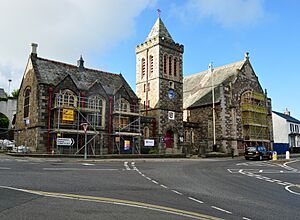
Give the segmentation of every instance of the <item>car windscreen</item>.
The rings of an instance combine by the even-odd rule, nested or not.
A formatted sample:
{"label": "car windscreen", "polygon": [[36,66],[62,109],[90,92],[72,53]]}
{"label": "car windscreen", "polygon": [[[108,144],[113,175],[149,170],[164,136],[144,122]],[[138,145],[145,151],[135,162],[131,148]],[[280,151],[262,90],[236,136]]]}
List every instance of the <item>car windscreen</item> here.
{"label": "car windscreen", "polygon": [[255,152],[256,151],[256,147],[248,147],[247,150],[249,152]]}

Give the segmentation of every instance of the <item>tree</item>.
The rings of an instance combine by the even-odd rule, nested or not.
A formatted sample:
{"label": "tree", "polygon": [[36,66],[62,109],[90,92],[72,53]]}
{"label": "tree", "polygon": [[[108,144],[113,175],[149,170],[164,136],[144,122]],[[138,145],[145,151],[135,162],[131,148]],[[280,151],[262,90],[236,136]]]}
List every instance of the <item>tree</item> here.
{"label": "tree", "polygon": [[4,114],[0,113],[0,128],[4,128],[7,129],[9,125],[9,120]]}
{"label": "tree", "polygon": [[17,98],[19,94],[19,89],[14,89],[16,90],[13,90],[11,94],[13,96],[11,97]]}

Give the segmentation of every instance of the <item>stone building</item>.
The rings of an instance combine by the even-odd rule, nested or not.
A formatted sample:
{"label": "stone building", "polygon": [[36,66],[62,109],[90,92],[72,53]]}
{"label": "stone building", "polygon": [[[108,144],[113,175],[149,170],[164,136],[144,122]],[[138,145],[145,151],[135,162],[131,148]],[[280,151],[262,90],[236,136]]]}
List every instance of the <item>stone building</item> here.
{"label": "stone building", "polygon": [[263,90],[250,62],[248,53],[246,53],[244,59],[240,61],[191,75],[184,78],[183,85],[183,102],[186,140],[190,142],[194,151],[204,155],[208,152],[215,151],[227,153],[234,151],[235,154],[243,153],[246,146],[263,145],[271,148],[273,140],[271,101],[267,96],[267,92]]}
{"label": "stone building", "polygon": [[183,83],[183,70],[182,66],[183,62],[182,57],[184,49],[183,45],[176,43],[175,42],[169,33],[160,17],[159,17],[152,28],[144,43],[141,44],[136,47],[136,94],[141,100],[141,111],[144,116],[150,116],[155,118],[156,124],[156,132],[150,135],[156,140],[156,145],[159,146],[160,151],[170,153],[181,152],[182,148],[183,134],[183,103],[182,99]]}
{"label": "stone building", "polygon": [[126,150],[133,149],[140,135],[139,113],[138,110],[139,100],[122,75],[90,69],[85,67],[82,57],[78,61],[77,66],[46,59],[37,56],[37,44],[32,44],[32,52],[29,57],[22,81],[18,98],[17,112],[15,128],[15,137],[17,145],[25,145],[30,147],[32,152],[72,153],[76,154],[81,153],[86,149],[88,154],[97,154],[117,152],[121,152],[126,144]]}

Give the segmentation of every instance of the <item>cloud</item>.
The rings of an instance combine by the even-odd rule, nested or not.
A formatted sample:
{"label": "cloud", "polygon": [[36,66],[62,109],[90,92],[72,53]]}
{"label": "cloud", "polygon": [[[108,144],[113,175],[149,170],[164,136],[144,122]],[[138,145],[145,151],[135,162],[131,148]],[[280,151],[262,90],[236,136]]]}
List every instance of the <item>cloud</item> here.
{"label": "cloud", "polygon": [[39,44],[39,48],[44,57],[75,63],[80,54],[94,53],[98,54],[103,53],[115,46],[121,41],[128,39],[135,33],[135,19],[145,8],[155,6],[156,0],[84,0],[53,0],[49,1],[31,0],[24,1],[14,0],[1,2],[0,17],[0,25],[1,29],[0,40],[0,87],[7,90],[9,78],[13,80],[10,88],[18,88],[20,83],[30,50],[31,41]]}
{"label": "cloud", "polygon": [[173,5],[172,14],[176,14],[184,20],[203,20],[206,18],[211,18],[217,23],[221,25],[226,28],[232,28],[252,26],[256,24],[265,16],[265,12],[263,6],[264,0],[188,0],[182,5]]}

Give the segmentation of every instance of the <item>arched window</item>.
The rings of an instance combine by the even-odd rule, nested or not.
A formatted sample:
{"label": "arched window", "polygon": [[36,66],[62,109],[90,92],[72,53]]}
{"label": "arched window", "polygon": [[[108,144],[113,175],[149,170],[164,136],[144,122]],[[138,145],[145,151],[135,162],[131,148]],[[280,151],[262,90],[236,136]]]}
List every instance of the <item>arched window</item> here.
{"label": "arched window", "polygon": [[148,76],[152,77],[154,70],[154,59],[152,55],[151,54],[149,59],[150,65],[150,75]]}
{"label": "arched window", "polygon": [[172,75],[172,58],[170,55],[169,60],[169,75]]}
{"label": "arched window", "polygon": [[142,58],[141,65],[141,77],[143,78],[145,76],[146,72],[146,67],[145,58]]}
{"label": "arched window", "polygon": [[167,55],[164,55],[163,58],[163,72],[166,76],[167,72]]}
{"label": "arched window", "polygon": [[93,95],[88,98],[88,107],[91,111],[90,115],[89,113],[88,116],[88,120],[90,124],[97,127],[102,126],[104,126],[105,120],[105,99],[102,97],[97,95]]}
{"label": "arched window", "polygon": [[30,87],[29,87],[25,89],[24,96],[24,107],[23,105],[24,111],[24,118],[25,118],[29,117],[29,113],[30,101],[30,97],[31,91]]}
{"label": "arched window", "polygon": [[177,58],[174,58],[174,76],[178,75],[177,74]]}
{"label": "arched window", "polygon": [[77,105],[77,95],[76,97],[75,93],[68,89],[67,89],[58,94],[56,100],[56,104],[59,106],[72,107],[76,107]]}
{"label": "arched window", "polygon": [[120,110],[118,111],[129,112],[130,112],[130,104],[126,99],[122,98],[120,99],[118,99],[116,104],[117,104],[116,108]]}

